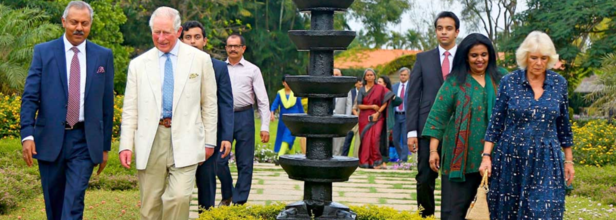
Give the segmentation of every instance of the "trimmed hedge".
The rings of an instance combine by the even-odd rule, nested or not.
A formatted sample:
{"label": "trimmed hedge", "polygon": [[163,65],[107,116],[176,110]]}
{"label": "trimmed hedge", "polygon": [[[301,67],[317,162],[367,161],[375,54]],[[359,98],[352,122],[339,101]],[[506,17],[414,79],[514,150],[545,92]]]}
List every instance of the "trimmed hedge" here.
{"label": "trimmed hedge", "polygon": [[392,61],[385,65],[377,68],[378,75],[390,75],[396,73],[400,68],[405,67],[412,69],[416,60],[416,55],[414,54],[410,54],[412,55],[407,55],[401,56]]}
{"label": "trimmed hedge", "polygon": [[[248,206],[244,205],[240,206],[225,206],[205,211],[200,215],[198,220],[217,220],[240,219],[250,220],[265,219],[275,219],[278,214],[285,208],[286,204],[280,203],[279,202],[271,205],[252,205]],[[423,219],[418,211],[412,212],[404,211],[400,212],[390,207],[384,207],[373,205],[367,205],[363,206],[350,206],[351,210],[357,213],[357,220],[418,220]],[[433,217],[424,219],[434,219]]]}

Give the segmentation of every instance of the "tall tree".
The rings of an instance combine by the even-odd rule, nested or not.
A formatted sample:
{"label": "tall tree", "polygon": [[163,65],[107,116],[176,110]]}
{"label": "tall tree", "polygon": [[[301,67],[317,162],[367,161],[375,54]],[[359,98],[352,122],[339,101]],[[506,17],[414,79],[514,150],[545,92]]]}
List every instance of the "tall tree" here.
{"label": "tall tree", "polygon": [[61,32],[61,28],[49,22],[50,16],[43,11],[35,8],[30,8],[12,9],[7,6],[0,4],[0,93],[8,94],[13,93],[21,93],[33,54],[33,49],[35,44],[41,43],[58,37]]}
{"label": "tall tree", "polygon": [[470,30],[483,30],[492,41],[497,49],[501,37],[508,38],[511,32],[511,29],[515,21],[514,16],[516,12],[517,4],[518,0],[457,0],[463,5],[463,9],[461,15],[463,21],[468,24]]}
{"label": "tall tree", "polygon": [[409,42],[405,39],[405,36],[398,32],[394,31],[392,31],[389,37],[389,41],[387,44],[387,46],[392,48],[393,49],[405,49],[408,45]]}
{"label": "tall tree", "polygon": [[404,37],[407,43],[407,45],[409,48],[410,49],[419,50],[423,50],[421,42],[422,38],[421,33],[415,30],[411,29],[410,29],[405,33]]}
{"label": "tall tree", "polygon": [[600,69],[601,74],[598,75],[598,79],[595,83],[600,89],[585,96],[586,100],[593,101],[592,107],[598,107],[606,109],[616,109],[616,56],[613,54],[608,54],[602,61],[602,66]]}
{"label": "tall tree", "polygon": [[511,36],[501,47],[507,52],[509,65],[514,65],[513,53],[519,45],[531,31],[538,30],[544,31],[552,38],[563,65],[564,69],[560,72],[569,82],[570,89],[575,88],[581,79],[591,73],[595,69],[601,66],[600,60],[608,53],[616,49],[616,39],[614,35],[616,28],[614,21],[616,17],[616,1],[610,0],[565,0],[561,1],[541,0],[528,0],[528,9],[518,15],[519,25],[515,26]]}
{"label": "tall tree", "polygon": [[[88,39],[98,44],[112,49],[114,56],[115,74],[115,84],[114,88],[116,92],[123,94],[125,85],[127,67],[130,60],[129,55],[134,51],[132,47],[124,45],[124,35],[120,28],[122,24],[126,23],[127,19],[122,10],[124,5],[113,0],[92,0],[86,1],[90,4],[94,11],[94,18]],[[61,30],[61,17],[66,6],[71,0],[57,0],[53,1],[43,0],[6,0],[6,3],[15,8],[36,8],[41,16],[47,16],[46,20],[52,25],[56,26],[57,30]],[[60,38],[62,31],[46,33],[40,36],[54,35],[54,38]],[[23,28],[25,26],[21,24],[14,27],[21,28],[34,34],[31,29]],[[129,31],[129,36],[134,36],[140,32]],[[27,25],[27,27],[38,27],[33,25]],[[33,58],[29,56],[28,61]]]}
{"label": "tall tree", "polygon": [[349,16],[362,22],[366,30],[366,36],[370,38],[373,43],[373,48],[380,48],[388,43],[387,25],[394,23],[400,23],[402,14],[411,8],[411,3],[407,0],[356,0],[351,7],[351,12]]}
{"label": "tall tree", "polygon": [[[308,14],[300,13],[292,0],[256,0],[252,2],[248,1],[243,3],[248,11],[251,11],[252,15],[244,18],[243,22],[250,24],[252,28],[245,33],[248,48],[245,55],[246,59],[254,63],[261,68],[268,93],[270,98],[275,97],[275,92],[282,87],[280,79],[285,74],[295,75],[307,73],[308,59],[308,52],[298,52],[288,35],[289,30],[296,30],[309,29],[309,18]],[[345,25],[342,23],[337,23],[337,25]]]}

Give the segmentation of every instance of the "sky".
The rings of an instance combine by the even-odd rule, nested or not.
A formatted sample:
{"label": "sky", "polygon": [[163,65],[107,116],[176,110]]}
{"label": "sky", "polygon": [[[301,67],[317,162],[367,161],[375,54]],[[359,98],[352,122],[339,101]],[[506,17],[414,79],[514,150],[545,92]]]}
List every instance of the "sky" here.
{"label": "sky", "polygon": [[[454,0],[454,4],[450,4],[442,0],[409,0],[413,5],[411,9],[402,15],[401,23],[397,24],[389,25],[390,31],[396,31],[402,33],[406,32],[406,30],[415,28],[421,30],[426,28],[424,22],[421,20],[432,20],[432,12],[436,12],[436,14],[441,11],[452,11],[462,20],[461,14],[463,7],[459,2],[459,0]],[[358,31],[362,29],[363,25],[360,21],[353,19],[349,22],[350,30]],[[463,38],[469,34],[477,31],[470,32],[464,22],[462,21],[460,28],[459,38]],[[516,11],[518,13],[527,9],[526,5],[526,1],[519,1]],[[481,27],[480,33],[486,34]]]}

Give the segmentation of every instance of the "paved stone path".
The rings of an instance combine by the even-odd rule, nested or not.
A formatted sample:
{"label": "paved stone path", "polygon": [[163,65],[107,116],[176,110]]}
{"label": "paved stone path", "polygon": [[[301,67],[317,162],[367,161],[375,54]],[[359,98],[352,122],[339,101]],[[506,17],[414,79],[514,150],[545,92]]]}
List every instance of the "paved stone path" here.
{"label": "paved stone path", "polygon": [[[387,170],[376,170],[358,169],[350,178],[349,182],[333,183],[334,201],[347,205],[354,205],[359,206],[369,204],[373,204],[381,206],[388,206],[400,211],[415,211],[417,208],[417,204],[415,192],[416,186],[415,175],[415,171]],[[304,183],[303,182],[289,179],[288,176],[281,167],[270,164],[255,164],[251,192],[249,198],[248,205],[252,204],[265,205],[276,202],[288,203],[302,200]],[[191,203],[191,219],[198,218],[197,207],[197,188],[195,188]],[[437,212],[436,216],[440,217],[440,190],[437,190]],[[217,203],[221,200],[220,189],[220,183],[218,182],[216,199]],[[232,171],[233,180],[237,180],[237,172]]]}

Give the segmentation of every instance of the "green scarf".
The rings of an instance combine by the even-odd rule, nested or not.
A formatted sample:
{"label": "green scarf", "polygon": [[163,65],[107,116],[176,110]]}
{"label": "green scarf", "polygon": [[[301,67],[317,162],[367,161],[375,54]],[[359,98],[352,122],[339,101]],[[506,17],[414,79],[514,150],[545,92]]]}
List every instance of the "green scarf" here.
{"label": "green scarf", "polygon": [[[463,96],[459,104],[462,105],[462,110],[455,117],[455,126],[456,133],[455,144],[453,152],[453,156],[450,169],[449,179],[453,182],[464,182],[465,180],[466,161],[469,147],[468,143],[471,132],[470,121],[472,117],[471,104],[471,98],[474,90],[468,81],[473,79],[467,78],[467,82],[458,86]],[[495,101],[496,93],[495,84],[488,74],[485,74],[485,88],[488,100],[487,105],[488,103],[487,117],[490,118]]]}
{"label": "green scarf", "polygon": [[278,93],[281,99],[281,101],[285,109],[288,109],[292,107],[296,104],[297,99],[292,91],[290,91],[289,96],[287,99],[285,91],[286,90],[282,89],[278,91]]}

